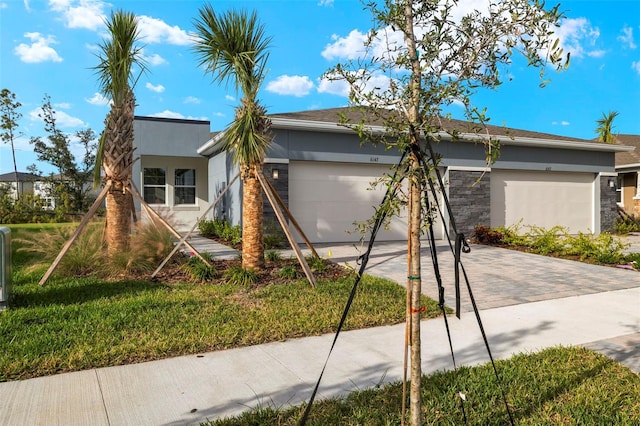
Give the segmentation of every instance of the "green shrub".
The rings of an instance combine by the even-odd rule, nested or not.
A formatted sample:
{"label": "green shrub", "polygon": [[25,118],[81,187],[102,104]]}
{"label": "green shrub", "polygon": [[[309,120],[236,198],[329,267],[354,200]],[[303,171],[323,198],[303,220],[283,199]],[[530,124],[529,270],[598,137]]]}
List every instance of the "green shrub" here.
{"label": "green shrub", "polygon": [[[188,261],[183,266],[183,268],[191,278],[196,281],[205,282],[214,279],[217,275],[217,269],[213,266],[209,266],[202,261],[201,259],[194,255],[190,257]],[[213,261],[213,257],[209,252],[201,253],[202,257],[210,263]]]}
{"label": "green shrub", "polygon": [[250,286],[256,283],[258,279],[258,274],[255,270],[251,269],[246,269],[240,266],[234,266],[226,271],[224,275],[225,280],[230,284],[235,285],[246,286]]}
{"label": "green shrub", "polygon": [[567,234],[567,229],[560,226],[555,226],[549,229],[536,226],[531,226],[530,228],[531,232],[526,235],[528,241],[527,245],[533,249],[537,253],[544,255],[548,255],[552,253],[563,253],[565,246],[564,239]]}
{"label": "green shrub", "polygon": [[298,270],[296,266],[294,265],[288,265],[281,268],[278,273],[279,277],[283,278],[284,279],[295,279],[299,277],[300,275]]}
{"label": "green shrub", "polygon": [[281,253],[275,250],[267,250],[265,254],[265,259],[272,262],[279,261],[282,259]]}
{"label": "green shrub", "polygon": [[216,219],[210,220],[203,220],[198,223],[198,228],[201,235],[208,238],[217,238],[223,240],[227,245],[235,246],[241,243],[242,239],[242,230],[240,226],[233,226],[227,221],[223,219]]}
{"label": "green shrub", "polygon": [[616,220],[614,224],[614,231],[619,234],[627,234],[631,232],[640,232],[640,219],[636,218],[632,216],[624,215],[626,216],[619,216]]}
{"label": "green shrub", "polygon": [[322,258],[310,255],[305,258],[309,266],[312,270],[314,272],[321,273],[325,271],[326,270],[326,266],[325,262]]}

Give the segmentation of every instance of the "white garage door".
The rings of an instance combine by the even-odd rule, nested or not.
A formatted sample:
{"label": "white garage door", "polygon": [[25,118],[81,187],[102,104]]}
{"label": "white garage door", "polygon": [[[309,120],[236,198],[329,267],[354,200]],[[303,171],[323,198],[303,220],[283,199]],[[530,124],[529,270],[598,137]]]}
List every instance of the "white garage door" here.
{"label": "white garage door", "polygon": [[[345,163],[313,162],[293,162],[289,163],[289,206],[292,213],[311,242],[349,242],[358,241],[361,236],[355,229],[354,222],[364,221],[373,217],[375,212],[374,207],[378,206],[384,196],[384,188],[380,187],[370,190],[370,183],[389,171],[389,165]],[[398,218],[394,218],[388,230],[382,229],[375,240],[379,241],[407,240],[407,222],[406,211]],[[436,233],[441,239],[442,231]],[[370,239],[368,234],[366,240]]]}
{"label": "white garage door", "polygon": [[591,232],[594,228],[594,175],[589,173],[538,172],[524,171],[508,171],[492,170],[490,175],[491,183],[491,226],[509,226],[522,221],[523,225],[535,225],[548,229],[557,225],[568,228],[570,233]]}

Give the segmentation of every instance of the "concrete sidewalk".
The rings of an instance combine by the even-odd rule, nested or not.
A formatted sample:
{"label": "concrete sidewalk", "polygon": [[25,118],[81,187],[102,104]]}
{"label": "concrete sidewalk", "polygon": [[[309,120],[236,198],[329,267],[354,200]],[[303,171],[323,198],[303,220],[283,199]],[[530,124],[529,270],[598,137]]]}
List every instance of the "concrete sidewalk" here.
{"label": "concrete sidewalk", "polygon": [[[151,362],[91,370],[0,384],[0,425],[172,425],[197,424],[203,420],[234,415],[257,406],[297,404],[308,399],[327,355],[333,334],[175,358]],[[604,352],[640,372],[640,273],[573,262],[488,247],[474,246],[464,259],[494,356],[504,359],[516,353],[535,351],[554,345],[583,345]],[[320,387],[321,397],[342,395],[353,390],[400,379],[402,373],[404,329],[402,325],[351,331],[341,334]],[[467,365],[487,362],[488,358],[474,315],[467,312],[468,301],[463,300],[462,320],[451,317],[450,322],[457,363]],[[443,319],[422,321],[423,369],[425,373],[452,368]],[[387,276],[402,283],[406,276],[402,244],[387,244],[374,251],[368,273]],[[357,250],[349,246],[318,247],[321,256],[354,264]],[[450,295],[451,278],[445,247],[439,246],[445,284]],[[423,275],[425,290],[432,285],[426,257]]]}

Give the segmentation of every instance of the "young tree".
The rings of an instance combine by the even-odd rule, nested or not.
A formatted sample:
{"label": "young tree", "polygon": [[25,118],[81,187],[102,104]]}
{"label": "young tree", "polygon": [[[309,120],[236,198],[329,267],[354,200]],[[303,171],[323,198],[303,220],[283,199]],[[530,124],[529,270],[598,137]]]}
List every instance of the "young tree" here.
{"label": "young tree", "polygon": [[18,121],[23,115],[16,110],[21,107],[21,103],[16,100],[16,95],[9,90],[5,88],[0,91],[0,130],[1,128],[0,139],[5,143],[10,143],[12,152],[16,189],[16,197],[19,198],[20,194],[19,195],[20,190],[17,165],[15,151],[15,138],[19,136],[16,132],[18,125]]}
{"label": "young tree", "polygon": [[249,15],[244,12],[230,11],[217,15],[210,4],[206,4],[199,11],[199,16],[195,23],[197,37],[194,49],[207,73],[212,73],[214,82],[225,83],[233,82],[235,89],[241,91],[243,96],[240,105],[236,108],[235,121],[225,130],[225,150],[232,151],[234,161],[240,168],[243,196],[242,207],[242,260],[244,268],[261,269],[264,265],[263,218],[263,199],[261,186],[256,173],[262,169],[265,153],[271,141],[269,133],[271,124],[266,114],[266,109],[258,102],[257,95],[265,76],[265,67],[268,57],[268,49],[271,39],[265,35],[264,26],[259,23],[255,12]]}
{"label": "young tree", "polygon": [[603,113],[603,117],[597,120],[596,122],[598,126],[595,131],[598,135],[598,141],[605,143],[616,143],[616,136],[613,132],[613,123],[615,119],[619,114],[619,113],[615,111],[611,111],[607,114]]}
{"label": "young tree", "polygon": [[[105,239],[108,254],[122,252],[128,248],[130,239],[131,225],[132,197],[128,190],[133,166],[133,128],[135,99],[133,91],[140,75],[146,68],[142,53],[142,49],[138,44],[140,37],[137,19],[134,14],[119,10],[111,13],[110,18],[105,22],[110,37],[100,45],[99,63],[95,68],[101,90],[104,95],[111,99],[111,109],[105,120],[105,128],[101,136],[96,161],[94,184],[100,180],[100,169],[104,172],[103,180],[112,184],[106,198],[106,222]],[[142,70],[136,79],[133,73],[134,65]]]}
{"label": "young tree", "polygon": [[[45,131],[49,134],[45,139],[38,137],[32,137],[30,141],[39,161],[49,163],[57,169],[59,176],[43,176],[43,180],[47,183],[56,202],[57,207],[61,206],[66,213],[80,213],[86,211],[92,201],[90,194],[96,151],[95,134],[91,128],[75,132],[74,136],[83,151],[82,159],[78,162],[71,150],[72,138],[57,127],[55,112],[51,104],[50,96],[46,95],[43,101],[42,111],[38,114],[45,122]],[[29,169],[37,174],[42,175],[35,167]]]}
{"label": "young tree", "polygon": [[[468,132],[480,133],[489,119],[484,110],[473,106],[471,98],[478,88],[494,88],[502,84],[503,72],[510,64],[514,53],[523,54],[529,65],[540,69],[541,86],[549,81],[544,79],[544,70],[549,64],[559,69],[568,66],[569,57],[564,58],[553,32],[561,17],[558,6],[546,10],[543,1],[517,0],[473,2],[479,10],[465,11],[468,2],[453,0],[367,0],[364,5],[371,11],[374,24],[368,34],[363,55],[333,68],[326,75],[329,79],[346,80],[350,86],[350,102],[357,106],[367,105],[366,115],[385,122],[385,134],[375,134],[368,129],[366,116],[360,123],[344,123],[354,127],[365,140],[389,145],[407,153],[405,163],[398,168],[400,178],[406,178],[409,184],[408,199],[390,201],[385,211],[397,211],[399,202],[407,206],[409,219],[407,309],[411,357],[410,420],[413,425],[422,424],[420,330],[420,237],[429,225],[432,213],[426,197],[420,197],[434,183],[432,172],[438,162],[429,152],[430,144],[438,140],[443,131],[457,138],[459,131],[448,127],[448,120],[442,117],[444,108],[455,102],[463,106],[467,118],[471,123]],[[483,137],[489,163],[496,159],[498,144],[486,131]],[[425,169],[421,158],[429,158],[429,169]]]}

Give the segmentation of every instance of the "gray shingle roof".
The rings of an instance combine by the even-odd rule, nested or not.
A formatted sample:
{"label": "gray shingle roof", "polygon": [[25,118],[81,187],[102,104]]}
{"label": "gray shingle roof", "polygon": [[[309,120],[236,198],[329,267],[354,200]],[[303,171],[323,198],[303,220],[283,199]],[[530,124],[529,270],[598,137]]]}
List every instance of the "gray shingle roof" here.
{"label": "gray shingle roof", "polygon": [[[23,182],[32,181],[36,181],[40,179],[39,176],[30,173],[18,172],[18,181]],[[14,172],[10,172],[8,173],[0,174],[0,182],[16,182],[16,177]]]}
{"label": "gray shingle roof", "polygon": [[[374,115],[365,113],[361,108],[347,107],[316,110],[312,110],[286,113],[270,114],[269,116],[273,118],[281,118],[310,121],[334,123],[338,122],[340,115],[343,114],[348,118],[350,123],[357,123],[362,119],[366,117],[368,124],[381,126],[384,124],[381,119],[376,119]],[[492,136],[520,137],[561,141],[568,141],[598,143],[597,141],[557,135],[520,129],[516,129],[492,125],[486,126]],[[461,120],[442,118],[442,130],[452,130],[464,133],[477,133],[480,129],[479,125]]]}
{"label": "gray shingle roof", "polygon": [[615,157],[615,163],[616,167],[634,164],[640,164],[640,135],[620,134],[616,135],[617,143],[621,145],[632,146],[636,147],[635,151],[625,152],[616,152]]}

